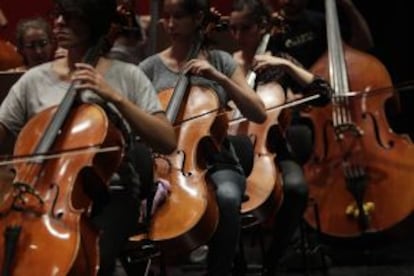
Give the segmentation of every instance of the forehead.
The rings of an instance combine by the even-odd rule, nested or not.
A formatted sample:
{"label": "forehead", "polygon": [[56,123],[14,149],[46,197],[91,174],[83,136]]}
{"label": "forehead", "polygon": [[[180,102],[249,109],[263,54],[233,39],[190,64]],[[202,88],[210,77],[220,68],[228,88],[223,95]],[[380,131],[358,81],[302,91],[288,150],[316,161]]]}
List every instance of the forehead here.
{"label": "forehead", "polygon": [[30,27],[26,29],[24,34],[23,39],[30,39],[39,38],[39,37],[43,38],[47,37],[47,33],[43,29],[35,27]]}
{"label": "forehead", "polygon": [[[183,0],[165,0],[164,3],[164,8],[173,9],[177,9],[184,10]],[[166,10],[164,11],[168,11],[170,10]]]}
{"label": "forehead", "polygon": [[252,23],[251,17],[249,12],[245,9],[241,11],[232,11],[230,14],[230,24],[238,24],[245,23],[247,22]]}

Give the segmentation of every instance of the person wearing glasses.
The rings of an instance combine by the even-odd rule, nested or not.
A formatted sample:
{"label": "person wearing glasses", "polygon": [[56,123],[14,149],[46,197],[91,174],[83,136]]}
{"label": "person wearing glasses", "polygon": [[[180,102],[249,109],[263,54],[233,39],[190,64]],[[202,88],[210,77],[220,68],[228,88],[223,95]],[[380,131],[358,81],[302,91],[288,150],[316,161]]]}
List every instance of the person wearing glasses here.
{"label": "person wearing glasses", "polygon": [[[153,86],[146,76],[138,66],[120,61],[106,58],[105,51],[101,51],[94,65],[85,63],[84,58],[103,37],[107,35],[116,12],[116,0],[54,0],[55,8],[53,12],[53,33],[58,45],[68,51],[65,57],[41,64],[26,71],[10,90],[0,107],[0,148],[9,136],[17,136],[30,119],[34,118],[45,109],[60,104],[72,85],[76,86],[80,101],[92,102],[100,105],[107,111],[109,119],[117,118],[114,123],[123,132],[125,139],[131,141],[127,146],[132,146],[133,140],[128,136],[138,137],[152,150],[165,154],[171,153],[177,147],[174,129],[166,118]],[[139,216],[141,189],[143,185],[150,185],[139,172],[132,173],[131,162],[125,158],[120,167],[110,180],[108,190],[98,191],[88,188],[99,184],[82,186],[93,203],[91,210],[86,215],[85,222],[91,223],[99,232],[99,276],[114,275],[115,260],[121,253],[129,236],[134,233]],[[38,36],[36,40],[24,41],[23,45],[35,48],[46,45],[47,36]],[[92,177],[86,184],[93,184],[96,178]],[[91,271],[98,268],[91,262]],[[126,154],[130,155],[132,147],[128,147]],[[58,252],[62,248],[56,248],[53,252]],[[15,258],[16,266],[20,262]],[[94,259],[94,252],[89,252]],[[60,270],[59,274],[66,274]],[[112,190],[111,187],[120,187]],[[89,127],[87,123],[84,127]]]}

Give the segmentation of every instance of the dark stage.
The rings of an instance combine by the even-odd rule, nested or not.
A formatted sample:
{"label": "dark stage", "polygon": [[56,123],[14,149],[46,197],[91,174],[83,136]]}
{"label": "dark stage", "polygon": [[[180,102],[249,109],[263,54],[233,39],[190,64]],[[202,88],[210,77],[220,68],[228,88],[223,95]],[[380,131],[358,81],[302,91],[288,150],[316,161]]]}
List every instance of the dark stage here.
{"label": "dark stage", "polygon": [[[347,240],[340,240],[322,237],[314,230],[309,228],[304,224],[302,231],[298,230],[288,250],[280,262],[275,275],[280,276],[387,276],[414,276],[414,238],[410,236],[412,225],[412,218],[404,223],[393,229],[386,235],[382,233],[373,235],[366,238]],[[238,259],[237,265],[238,269],[233,276],[262,276],[261,264],[262,256],[260,244],[269,242],[270,232],[254,227],[243,231],[243,246],[245,257]],[[189,257],[178,263],[167,268],[166,276],[188,276],[205,275],[205,260],[197,256],[199,261],[191,261]],[[159,267],[158,258],[153,258],[150,276],[161,276]],[[126,275],[120,264],[116,276],[122,276]]]}

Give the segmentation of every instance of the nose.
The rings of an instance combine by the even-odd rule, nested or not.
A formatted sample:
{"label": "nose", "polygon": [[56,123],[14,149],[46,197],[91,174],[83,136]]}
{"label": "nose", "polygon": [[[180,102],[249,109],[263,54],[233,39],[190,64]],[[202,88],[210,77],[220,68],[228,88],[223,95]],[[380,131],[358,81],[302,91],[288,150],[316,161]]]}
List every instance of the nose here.
{"label": "nose", "polygon": [[231,30],[231,32],[235,40],[238,40],[236,41],[240,40],[241,34],[241,30],[239,28],[235,28]]}
{"label": "nose", "polygon": [[62,14],[59,14],[54,20],[55,24],[63,24],[61,23],[65,22],[64,17]]}
{"label": "nose", "polygon": [[168,28],[171,28],[174,24],[174,20],[172,16],[168,16],[170,17],[165,18],[165,21]]}
{"label": "nose", "polygon": [[37,45],[34,50],[36,50],[34,51],[38,54],[42,54],[43,50],[44,47],[43,47],[39,45]]}

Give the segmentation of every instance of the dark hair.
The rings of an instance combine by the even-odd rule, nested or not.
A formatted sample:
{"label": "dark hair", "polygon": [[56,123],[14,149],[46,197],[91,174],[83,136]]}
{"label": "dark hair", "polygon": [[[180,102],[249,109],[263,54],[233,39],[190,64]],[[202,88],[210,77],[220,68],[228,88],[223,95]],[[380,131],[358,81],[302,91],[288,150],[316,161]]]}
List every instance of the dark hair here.
{"label": "dark hair", "polygon": [[249,18],[254,22],[262,26],[266,25],[269,21],[270,23],[271,14],[269,9],[264,5],[262,1],[258,0],[234,0],[232,10],[241,12],[247,10]]}
{"label": "dark hair", "polygon": [[116,13],[116,0],[54,0],[58,10],[71,13],[79,17],[90,27],[91,33],[91,41],[96,42],[101,36],[106,34],[108,31],[112,21],[114,20]]}
{"label": "dark hair", "polygon": [[209,11],[210,6],[210,2],[207,0],[182,0],[181,3],[182,6],[185,11],[189,14],[196,14],[196,13],[201,11],[205,13],[206,15]]}
{"label": "dark hair", "polygon": [[47,21],[41,17],[35,17],[31,18],[26,18],[21,20],[17,23],[16,30],[16,37],[17,47],[21,49],[23,48],[24,37],[27,30],[32,28],[35,29],[40,29],[44,31],[47,36],[48,40],[51,40],[53,36],[50,24]]}

